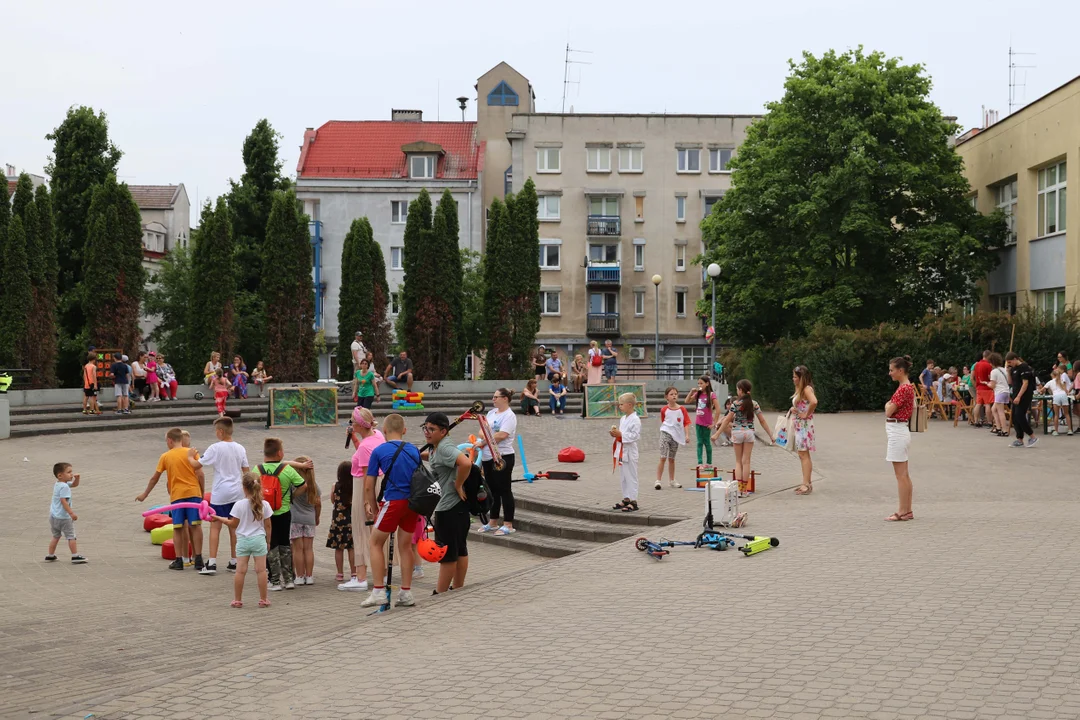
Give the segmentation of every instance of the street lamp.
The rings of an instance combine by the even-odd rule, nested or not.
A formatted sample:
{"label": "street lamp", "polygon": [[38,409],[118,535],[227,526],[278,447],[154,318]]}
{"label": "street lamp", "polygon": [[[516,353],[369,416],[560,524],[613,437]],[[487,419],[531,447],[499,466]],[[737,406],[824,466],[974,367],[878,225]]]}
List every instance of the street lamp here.
{"label": "street lamp", "polygon": [[656,323],[654,353],[654,362],[657,366],[657,372],[659,369],[659,327],[660,322],[659,309],[659,287],[663,278],[658,274],[654,274],[651,279],[656,289],[655,298],[655,313]]}
{"label": "street lamp", "polygon": [[707,272],[711,279],[711,326],[714,332],[712,341],[710,344],[710,362],[706,374],[711,377],[715,365],[716,355],[716,339],[715,335],[716,313],[716,292],[715,288],[716,280],[721,274],[721,267],[716,263],[711,263],[707,268]]}

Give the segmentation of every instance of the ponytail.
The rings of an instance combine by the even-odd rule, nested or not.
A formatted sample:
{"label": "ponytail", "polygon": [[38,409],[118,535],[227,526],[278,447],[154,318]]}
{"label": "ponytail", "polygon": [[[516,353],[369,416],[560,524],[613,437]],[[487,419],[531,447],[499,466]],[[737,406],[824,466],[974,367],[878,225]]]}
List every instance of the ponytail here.
{"label": "ponytail", "polygon": [[263,513],[263,495],[261,487],[260,476],[250,471],[243,475],[242,482],[243,491],[250,503],[252,515],[257,522],[261,522],[264,520]]}
{"label": "ponytail", "polygon": [[746,379],[742,379],[736,385],[737,389],[742,391],[743,395],[740,399],[739,410],[743,414],[747,421],[752,421],[754,417],[754,402],[751,394],[752,388],[751,382]]}

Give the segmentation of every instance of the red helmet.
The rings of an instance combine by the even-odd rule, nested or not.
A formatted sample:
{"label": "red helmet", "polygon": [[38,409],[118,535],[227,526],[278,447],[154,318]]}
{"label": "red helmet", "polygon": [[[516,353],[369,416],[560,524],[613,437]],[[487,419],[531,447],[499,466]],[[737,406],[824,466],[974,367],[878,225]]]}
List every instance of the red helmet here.
{"label": "red helmet", "polygon": [[439,545],[432,539],[425,537],[420,540],[417,544],[417,550],[420,556],[425,560],[432,563],[440,562],[444,557],[447,551],[447,547]]}

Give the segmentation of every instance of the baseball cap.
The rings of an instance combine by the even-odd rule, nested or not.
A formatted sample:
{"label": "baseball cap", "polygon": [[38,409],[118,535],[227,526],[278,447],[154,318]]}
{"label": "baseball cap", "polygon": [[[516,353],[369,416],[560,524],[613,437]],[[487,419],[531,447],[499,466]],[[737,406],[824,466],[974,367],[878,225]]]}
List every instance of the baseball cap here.
{"label": "baseball cap", "polygon": [[363,332],[359,330],[358,329],[355,333],[355,336],[362,336],[363,334]]}
{"label": "baseball cap", "polygon": [[425,423],[441,428],[446,429],[450,428],[450,422],[446,414],[439,412],[429,413],[425,420]]}

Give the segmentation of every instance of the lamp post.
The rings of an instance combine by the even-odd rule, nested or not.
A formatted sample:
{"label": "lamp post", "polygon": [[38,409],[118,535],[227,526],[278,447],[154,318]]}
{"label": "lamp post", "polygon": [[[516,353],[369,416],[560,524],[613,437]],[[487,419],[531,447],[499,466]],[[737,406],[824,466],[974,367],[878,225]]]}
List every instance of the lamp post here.
{"label": "lamp post", "polygon": [[707,268],[707,272],[711,280],[711,326],[714,331],[712,342],[710,344],[710,362],[706,373],[711,377],[715,365],[716,355],[715,321],[716,315],[716,304],[715,285],[717,277],[721,275],[721,267],[716,263],[711,263]]}
{"label": "lamp post", "polygon": [[657,377],[659,377],[659,326],[660,322],[659,309],[659,287],[663,278],[658,274],[654,274],[651,279],[656,289],[655,296],[655,313],[656,323],[654,351],[654,362],[657,366],[656,371]]}

